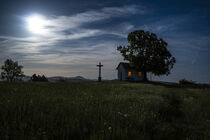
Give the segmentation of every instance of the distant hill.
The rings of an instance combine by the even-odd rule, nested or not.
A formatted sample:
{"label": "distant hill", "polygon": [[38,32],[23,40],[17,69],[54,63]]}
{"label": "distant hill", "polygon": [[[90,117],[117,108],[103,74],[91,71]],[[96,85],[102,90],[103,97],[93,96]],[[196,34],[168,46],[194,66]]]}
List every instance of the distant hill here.
{"label": "distant hill", "polygon": [[53,77],[47,77],[48,81],[53,82],[60,80],[64,80],[70,82],[85,82],[90,81],[94,81],[96,80],[87,79],[81,76],[71,77],[64,77],[60,76],[57,76]]}
{"label": "distant hill", "polygon": [[25,76],[21,79],[26,82],[30,80],[31,78],[31,76]]}
{"label": "distant hill", "polygon": [[[58,76],[54,76],[52,77],[45,77],[47,78],[49,82],[55,82],[59,80],[63,80],[69,82],[85,82],[98,81],[95,79],[88,79],[81,76],[71,77]],[[21,79],[25,82],[27,82],[31,80],[31,76],[25,76]],[[4,80],[0,78],[0,81],[6,81],[6,79],[4,79]],[[105,79],[104,81],[106,81]]]}

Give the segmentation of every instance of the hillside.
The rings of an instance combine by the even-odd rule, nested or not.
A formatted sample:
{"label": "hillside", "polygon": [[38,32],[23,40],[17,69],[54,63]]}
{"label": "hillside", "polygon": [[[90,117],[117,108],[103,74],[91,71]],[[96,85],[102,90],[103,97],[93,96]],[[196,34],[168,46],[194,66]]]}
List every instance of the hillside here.
{"label": "hillside", "polygon": [[210,89],[184,88],[151,84],[119,82],[105,82],[99,83],[95,82],[71,83],[64,82],[50,83],[12,83],[0,82],[0,139],[50,139],[90,139],[98,140],[103,139],[139,139],[168,139],[172,140],[183,139],[210,139]]}

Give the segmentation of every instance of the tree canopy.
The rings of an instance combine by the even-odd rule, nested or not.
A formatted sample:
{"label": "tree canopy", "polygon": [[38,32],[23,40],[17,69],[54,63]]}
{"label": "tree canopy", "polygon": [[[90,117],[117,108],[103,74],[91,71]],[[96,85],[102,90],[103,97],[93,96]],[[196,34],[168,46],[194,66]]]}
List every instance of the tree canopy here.
{"label": "tree canopy", "polygon": [[8,79],[6,80],[11,82],[13,81],[22,80],[20,79],[24,76],[23,73],[22,69],[24,67],[20,65],[19,66],[17,60],[15,63],[12,59],[7,59],[6,61],[5,59],[4,65],[1,66],[2,71],[1,73],[1,77],[4,79]]}
{"label": "tree canopy", "polygon": [[170,70],[172,69],[174,64],[175,64],[176,60],[172,55],[167,49],[167,42],[162,39],[163,38],[158,38],[157,35],[148,31],[146,32],[142,30],[136,30],[136,31],[129,33],[128,37],[127,38],[129,45],[125,46],[118,46],[117,49],[121,53],[124,58],[124,60],[126,60],[130,62],[130,66],[134,68],[134,69],[138,71],[142,71],[144,75],[144,79],[146,82],[147,78],[147,72],[151,72],[155,75],[161,75],[166,74],[166,75],[170,74]]}

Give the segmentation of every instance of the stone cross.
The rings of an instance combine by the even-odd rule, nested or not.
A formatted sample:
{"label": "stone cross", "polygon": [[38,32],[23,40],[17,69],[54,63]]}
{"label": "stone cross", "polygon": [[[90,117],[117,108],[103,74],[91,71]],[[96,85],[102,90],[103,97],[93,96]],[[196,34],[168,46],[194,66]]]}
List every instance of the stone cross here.
{"label": "stone cross", "polygon": [[95,66],[99,67],[99,73],[98,82],[101,82],[101,67],[103,67],[103,64],[102,66],[100,61],[99,63],[100,64]]}

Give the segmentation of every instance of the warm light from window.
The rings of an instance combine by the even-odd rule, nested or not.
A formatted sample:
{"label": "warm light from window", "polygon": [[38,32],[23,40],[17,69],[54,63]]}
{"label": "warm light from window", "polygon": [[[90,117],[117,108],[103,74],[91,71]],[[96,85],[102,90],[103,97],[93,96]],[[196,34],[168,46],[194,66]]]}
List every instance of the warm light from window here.
{"label": "warm light from window", "polygon": [[128,76],[130,77],[131,76],[131,72],[128,72]]}
{"label": "warm light from window", "polygon": [[139,77],[143,76],[142,75],[142,72],[138,72]]}

